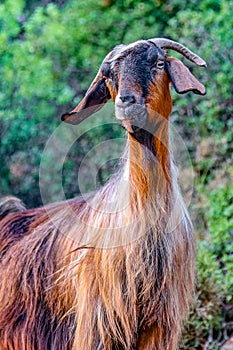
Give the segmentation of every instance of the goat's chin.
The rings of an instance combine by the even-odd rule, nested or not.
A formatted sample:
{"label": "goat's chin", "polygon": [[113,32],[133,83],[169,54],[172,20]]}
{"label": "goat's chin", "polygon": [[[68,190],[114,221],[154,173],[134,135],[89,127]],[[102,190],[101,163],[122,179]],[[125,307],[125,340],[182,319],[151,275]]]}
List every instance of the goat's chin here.
{"label": "goat's chin", "polygon": [[115,111],[116,119],[121,122],[122,126],[130,133],[132,133],[139,129],[143,128],[147,120],[148,114],[145,106],[139,104],[135,104],[124,108],[115,106]]}

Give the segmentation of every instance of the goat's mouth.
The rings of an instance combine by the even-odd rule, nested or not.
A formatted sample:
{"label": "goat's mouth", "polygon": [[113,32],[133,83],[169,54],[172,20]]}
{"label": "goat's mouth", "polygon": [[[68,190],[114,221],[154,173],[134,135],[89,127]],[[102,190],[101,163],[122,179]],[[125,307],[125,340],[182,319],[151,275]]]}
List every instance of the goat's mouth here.
{"label": "goat's mouth", "polygon": [[145,105],[137,104],[132,104],[132,105],[125,107],[115,105],[115,111],[116,119],[119,120],[124,127],[128,132],[132,133],[139,129],[143,127],[147,119],[148,113],[147,115],[147,110]]}

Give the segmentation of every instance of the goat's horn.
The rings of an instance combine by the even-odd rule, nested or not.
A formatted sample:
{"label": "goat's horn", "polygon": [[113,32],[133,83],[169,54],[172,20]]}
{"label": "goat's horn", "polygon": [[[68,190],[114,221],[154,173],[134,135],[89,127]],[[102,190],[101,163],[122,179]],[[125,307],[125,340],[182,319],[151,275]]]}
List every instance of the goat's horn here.
{"label": "goat's horn", "polygon": [[149,39],[149,41],[154,43],[157,46],[166,49],[172,49],[180,53],[188,59],[196,64],[200,66],[207,66],[206,62],[200,57],[194,53],[184,46],[179,43],[169,39],[161,38],[156,38],[154,39]]}

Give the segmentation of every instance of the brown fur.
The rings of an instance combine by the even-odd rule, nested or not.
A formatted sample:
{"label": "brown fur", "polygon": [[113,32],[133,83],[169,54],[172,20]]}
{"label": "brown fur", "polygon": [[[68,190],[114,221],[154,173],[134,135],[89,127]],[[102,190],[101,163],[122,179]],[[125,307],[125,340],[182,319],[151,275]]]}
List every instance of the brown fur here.
{"label": "brown fur", "polygon": [[[103,188],[87,201],[77,200],[56,204],[46,208],[11,214],[0,222],[0,263],[1,273],[0,296],[0,350],[7,350],[175,350],[184,317],[187,311],[193,289],[194,256],[195,250],[191,224],[177,183],[176,174],[169,150],[168,119],[171,109],[168,74],[164,72],[156,85],[151,86],[147,103],[150,104],[149,124],[160,122],[149,148],[137,141],[133,135],[129,135],[124,157],[125,161],[117,172]],[[108,212],[109,204],[114,198],[114,206],[112,213]]]}

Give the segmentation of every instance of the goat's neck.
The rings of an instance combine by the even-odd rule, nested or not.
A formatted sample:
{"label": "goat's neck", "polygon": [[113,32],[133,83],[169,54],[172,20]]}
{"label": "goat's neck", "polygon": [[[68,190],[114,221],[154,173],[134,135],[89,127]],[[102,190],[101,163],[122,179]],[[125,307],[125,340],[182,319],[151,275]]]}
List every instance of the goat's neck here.
{"label": "goat's neck", "polygon": [[166,198],[170,192],[171,188],[171,170],[169,148],[169,130],[168,119],[158,115],[156,115],[156,123],[146,127],[148,131],[140,131],[135,134],[129,134],[128,138],[129,146],[129,181],[132,186],[132,189],[135,189],[142,199],[147,199],[148,197],[155,199],[156,196]]}
{"label": "goat's neck", "polygon": [[161,84],[151,85],[149,89],[150,91],[149,95],[145,102],[150,107],[148,110],[148,119],[142,130],[128,136],[129,146],[129,170],[130,182],[132,182],[140,193],[141,198],[151,196],[155,199],[159,197],[161,198],[169,197],[172,189],[170,156],[169,147],[169,118],[172,108],[172,102],[170,92],[170,79],[165,73],[162,78]]}

